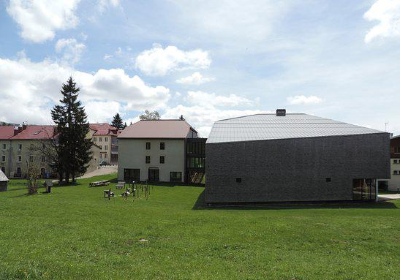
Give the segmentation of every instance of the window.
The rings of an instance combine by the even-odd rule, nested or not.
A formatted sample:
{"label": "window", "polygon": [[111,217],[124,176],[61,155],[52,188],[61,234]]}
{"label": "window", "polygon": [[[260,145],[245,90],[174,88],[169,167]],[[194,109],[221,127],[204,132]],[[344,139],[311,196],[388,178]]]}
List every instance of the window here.
{"label": "window", "polygon": [[44,163],[46,160],[45,156],[42,156],[41,158],[41,162]]}
{"label": "window", "polygon": [[146,156],[146,163],[148,163],[149,165],[150,161],[150,156]]}
{"label": "window", "polygon": [[105,142],[108,142],[108,137],[106,137],[104,138]]}
{"label": "window", "polygon": [[165,162],[165,157],[164,156],[160,156],[160,164],[164,164]]}
{"label": "window", "polygon": [[97,142],[97,138],[95,136],[93,139],[94,142]]}
{"label": "window", "polygon": [[5,144],[4,145],[3,143],[2,148],[4,151],[7,147],[7,145]]}
{"label": "window", "polygon": [[400,147],[394,147],[395,154],[396,153],[400,153]]}
{"label": "window", "polygon": [[31,155],[30,154],[29,161],[32,163],[34,161],[34,157]]}
{"label": "window", "polygon": [[22,162],[22,156],[18,156],[18,162]]}
{"label": "window", "polygon": [[19,167],[17,167],[17,172],[16,170],[17,177],[21,177],[21,168]]}
{"label": "window", "polygon": [[105,150],[108,150],[108,146],[104,146]]}
{"label": "window", "polygon": [[394,164],[398,164],[398,160],[394,160]]}
{"label": "window", "polygon": [[6,161],[6,156],[3,155],[1,158],[3,163],[4,162]]}
{"label": "window", "polygon": [[326,182],[331,182],[331,178],[326,178]]}
{"label": "window", "polygon": [[2,167],[1,168],[2,172],[5,173],[6,171],[4,166]]}
{"label": "window", "polygon": [[18,144],[18,150],[22,150],[22,144]]}
{"label": "window", "polygon": [[165,142],[160,142],[160,150],[165,150]]}
{"label": "window", "polygon": [[200,158],[194,157],[196,158],[188,158],[187,160],[188,162],[187,167],[192,168],[204,168],[205,166],[205,158]]}
{"label": "window", "polygon": [[151,148],[151,143],[150,142],[146,142],[146,150],[150,150]]}
{"label": "window", "polygon": [[99,142],[102,142],[102,137],[99,137]]}
{"label": "window", "polygon": [[242,181],[242,179],[240,178],[236,178],[236,182],[239,183],[243,182]]}
{"label": "window", "polygon": [[182,182],[182,172],[170,172],[170,181],[173,182]]}
{"label": "window", "polygon": [[399,174],[397,170],[394,170],[393,174],[396,175],[400,174],[400,172]]}
{"label": "window", "polygon": [[131,183],[132,181],[139,182],[140,180],[140,169],[124,169],[124,181],[128,183]]}

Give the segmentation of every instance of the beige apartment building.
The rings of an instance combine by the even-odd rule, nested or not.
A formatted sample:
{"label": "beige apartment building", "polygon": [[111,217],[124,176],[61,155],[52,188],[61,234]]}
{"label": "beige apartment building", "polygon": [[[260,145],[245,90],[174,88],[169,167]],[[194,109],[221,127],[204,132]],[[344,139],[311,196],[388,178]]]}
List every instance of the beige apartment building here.
{"label": "beige apartment building", "polygon": [[114,165],[118,164],[118,141],[117,136],[119,132],[118,129],[112,126],[107,123],[95,123],[90,125],[90,131],[92,139],[94,144],[100,147],[100,151],[99,164],[101,163]]}
{"label": "beige apartment building", "polygon": [[0,169],[10,178],[26,177],[28,166],[34,165],[38,170],[39,168],[42,177],[49,177],[53,174],[51,168],[43,150],[47,145],[51,145],[50,140],[54,135],[54,127],[47,125],[42,126],[36,125],[24,125],[20,126],[0,126],[0,146],[1,150]]}
{"label": "beige apartment building", "polygon": [[197,132],[185,120],[143,120],[135,123],[124,129],[118,137],[119,149],[118,179],[128,182],[130,181],[173,182],[185,182],[187,155],[186,150],[188,139],[197,138]]}
{"label": "beige apartment building", "polygon": [[[41,177],[45,178],[58,176],[54,174],[50,165],[49,158],[45,155],[47,154],[46,150],[51,148],[52,143],[54,137],[55,127],[51,125],[22,125],[20,126],[0,126],[0,168],[7,177],[12,178],[23,178],[27,176],[28,167],[33,165],[40,171]],[[88,172],[95,170],[99,166],[100,160],[100,147],[93,145],[91,149],[92,155],[92,161],[89,163]]]}

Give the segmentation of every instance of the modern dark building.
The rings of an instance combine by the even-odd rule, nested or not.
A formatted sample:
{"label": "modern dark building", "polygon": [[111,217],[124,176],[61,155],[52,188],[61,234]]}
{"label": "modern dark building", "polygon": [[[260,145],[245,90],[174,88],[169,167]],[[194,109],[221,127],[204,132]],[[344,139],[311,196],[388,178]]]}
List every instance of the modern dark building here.
{"label": "modern dark building", "polygon": [[261,114],[217,121],[213,127],[206,144],[206,171],[207,175],[205,197],[207,203],[242,203],[314,201],[359,201],[363,200],[372,201],[376,199],[376,180],[390,178],[390,137],[389,133],[305,114],[286,114],[286,110],[277,110],[277,114]]}

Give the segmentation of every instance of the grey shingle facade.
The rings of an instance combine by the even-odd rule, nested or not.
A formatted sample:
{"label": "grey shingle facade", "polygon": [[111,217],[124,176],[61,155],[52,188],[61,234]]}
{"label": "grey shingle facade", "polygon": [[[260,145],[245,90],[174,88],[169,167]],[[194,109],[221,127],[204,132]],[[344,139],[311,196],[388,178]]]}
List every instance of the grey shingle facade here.
{"label": "grey shingle facade", "polygon": [[[367,179],[388,178],[390,174],[390,135],[386,133],[332,121],[324,121],[324,129],[321,131],[314,121],[310,123],[298,122],[296,127],[296,121],[291,123],[284,117],[269,116],[270,122],[264,118],[263,123],[259,123],[259,127],[263,127],[263,137],[253,130],[256,140],[241,140],[249,132],[245,118],[240,118],[242,123],[228,133],[230,136],[225,137],[220,131],[216,134],[211,133],[206,145],[206,203],[212,203],[270,202],[293,201],[326,201],[353,200],[353,179]],[[279,126],[280,121],[287,123],[286,130]],[[278,137],[267,137],[266,135],[281,135]]]}

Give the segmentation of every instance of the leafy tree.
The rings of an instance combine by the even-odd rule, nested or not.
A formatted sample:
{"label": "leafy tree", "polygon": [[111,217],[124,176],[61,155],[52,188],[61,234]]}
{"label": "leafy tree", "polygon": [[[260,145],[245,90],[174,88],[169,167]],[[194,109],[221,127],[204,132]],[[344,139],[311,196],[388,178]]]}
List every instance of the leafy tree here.
{"label": "leafy tree", "polygon": [[113,120],[111,124],[114,127],[120,130],[124,129],[125,127],[123,123],[122,119],[119,114],[118,112],[113,118]]}
{"label": "leafy tree", "polygon": [[55,164],[55,168],[61,176],[60,181],[64,178],[66,183],[68,183],[71,176],[73,182],[75,182],[76,176],[85,173],[92,156],[91,150],[92,141],[86,137],[89,132],[89,124],[87,121],[87,116],[83,107],[78,99],[79,91],[80,89],[76,87],[76,85],[71,76],[66,83],[62,85],[61,94],[62,92],[63,97],[60,101],[62,105],[56,105],[51,112],[53,120],[57,126],[58,140],[56,148],[56,154],[58,158]]}
{"label": "leafy tree", "polygon": [[139,116],[140,120],[159,120],[160,118],[160,116],[158,112],[156,111],[151,112],[147,110],[145,110],[145,113]]}

